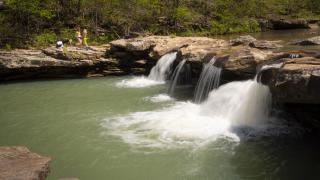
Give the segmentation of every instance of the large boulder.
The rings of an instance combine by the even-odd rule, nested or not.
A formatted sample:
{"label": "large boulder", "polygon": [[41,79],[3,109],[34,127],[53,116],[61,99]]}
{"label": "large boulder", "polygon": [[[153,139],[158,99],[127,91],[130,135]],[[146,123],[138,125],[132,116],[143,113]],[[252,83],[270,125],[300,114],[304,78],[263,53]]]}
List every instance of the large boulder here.
{"label": "large boulder", "polygon": [[37,154],[31,152],[25,147],[0,147],[0,179],[5,180],[45,180],[49,172],[49,164],[50,158],[41,156]]}
{"label": "large boulder", "polygon": [[264,67],[261,73],[261,82],[269,86],[273,96],[274,100],[281,103],[295,103],[316,104],[320,104],[320,59],[313,57],[302,57],[293,59],[286,58],[282,59],[278,62],[269,65]]}
{"label": "large boulder", "polygon": [[220,66],[224,69],[225,74],[233,74],[233,76],[237,76],[241,79],[246,79],[253,78],[257,73],[257,72],[263,63],[264,64],[270,61],[273,61],[280,58],[286,57],[287,55],[283,53],[275,53],[271,51],[264,51],[259,49],[247,47],[248,46],[237,46],[239,47],[234,47],[232,48],[228,51],[218,55],[217,57],[220,62]]}

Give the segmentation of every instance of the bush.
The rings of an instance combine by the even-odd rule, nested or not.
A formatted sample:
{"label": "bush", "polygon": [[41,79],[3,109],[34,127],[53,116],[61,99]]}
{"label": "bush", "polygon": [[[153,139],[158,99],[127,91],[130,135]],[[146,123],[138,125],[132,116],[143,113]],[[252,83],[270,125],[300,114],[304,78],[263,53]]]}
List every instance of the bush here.
{"label": "bush", "polygon": [[45,32],[39,35],[36,35],[34,38],[34,43],[33,41],[34,46],[39,47],[44,47],[49,46],[55,44],[55,43],[57,40],[58,39],[56,34],[52,32]]}

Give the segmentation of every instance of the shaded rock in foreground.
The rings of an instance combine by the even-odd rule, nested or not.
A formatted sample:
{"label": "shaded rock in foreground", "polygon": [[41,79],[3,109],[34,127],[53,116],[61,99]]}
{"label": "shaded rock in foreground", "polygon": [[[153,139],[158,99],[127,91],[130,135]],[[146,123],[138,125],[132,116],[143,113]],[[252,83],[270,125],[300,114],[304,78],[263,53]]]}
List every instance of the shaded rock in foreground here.
{"label": "shaded rock in foreground", "polygon": [[0,147],[0,179],[3,180],[45,180],[49,172],[49,164],[50,158],[44,157],[37,154],[31,152],[25,147]]}

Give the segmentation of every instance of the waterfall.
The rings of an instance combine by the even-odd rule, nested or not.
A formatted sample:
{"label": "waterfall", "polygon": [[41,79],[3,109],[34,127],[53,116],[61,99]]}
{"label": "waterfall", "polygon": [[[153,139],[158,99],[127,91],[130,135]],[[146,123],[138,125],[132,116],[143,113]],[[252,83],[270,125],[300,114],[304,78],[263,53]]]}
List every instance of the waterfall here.
{"label": "waterfall", "polygon": [[130,78],[132,79],[123,80],[116,85],[119,87],[139,88],[163,84],[164,84],[167,79],[169,74],[170,74],[171,67],[176,58],[177,52],[172,52],[161,57],[158,61],[156,65],[152,68],[150,73],[148,77],[144,76],[136,77]]}
{"label": "waterfall", "polygon": [[162,82],[166,80],[168,75],[170,71],[170,67],[175,60],[176,58],[177,52],[174,52],[167,54],[161,57],[158,61],[156,65],[152,68],[150,73],[148,77],[148,79],[160,82]]}
{"label": "waterfall", "polygon": [[214,65],[216,60],[217,59],[213,58],[208,63],[204,65],[198,82],[196,87],[194,97],[194,101],[197,103],[199,103],[206,99],[210,91],[219,87],[220,81],[220,77],[222,69],[215,66]]}
{"label": "waterfall", "polygon": [[271,95],[268,87],[261,84],[257,82],[255,77],[255,80],[252,80],[240,82],[232,82],[222,86],[218,89],[211,92],[208,98],[202,105],[202,113],[211,116],[219,116],[229,120],[233,126],[257,126],[264,123],[268,119],[269,111],[271,104]]}
{"label": "waterfall", "polygon": [[270,120],[269,114],[270,106],[270,95],[269,88],[259,83],[255,80],[232,82],[221,86],[217,89],[211,91],[206,101],[200,104],[196,104],[191,102],[176,101],[172,106],[152,111],[137,112],[126,115],[110,118],[107,119],[104,125],[112,135],[120,136],[126,143],[136,146],[161,147],[169,148],[179,146],[184,146],[189,145],[197,147],[201,146],[221,138],[225,138],[232,141],[239,141],[241,137],[255,135],[267,135],[278,134],[282,132],[287,133],[285,129],[276,124],[274,126]]}
{"label": "waterfall", "polygon": [[191,71],[190,66],[185,63],[187,62],[186,60],[182,60],[177,66],[174,71],[170,80],[170,84],[168,92],[172,97],[174,94],[175,89],[177,85],[177,84],[190,83],[191,81]]}

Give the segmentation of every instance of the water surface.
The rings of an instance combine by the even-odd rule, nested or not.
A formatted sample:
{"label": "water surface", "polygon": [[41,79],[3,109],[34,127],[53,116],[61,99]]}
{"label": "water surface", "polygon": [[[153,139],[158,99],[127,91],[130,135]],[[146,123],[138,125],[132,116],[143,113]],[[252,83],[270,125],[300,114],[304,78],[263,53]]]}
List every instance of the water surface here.
{"label": "water surface", "polygon": [[128,143],[120,136],[114,135],[114,129],[106,127],[110,118],[126,116],[136,112],[150,112],[162,110],[180,102],[175,101],[164,95],[167,89],[165,85],[139,89],[117,87],[117,83],[124,78],[102,78],[100,79],[85,79],[42,81],[8,84],[1,84],[0,89],[0,146],[14,146],[19,145],[26,146],[32,151],[52,158],[49,180],[64,177],[76,177],[82,179],[104,179],[137,180],[146,179],[162,180],[199,179],[203,180],[214,179],[318,179],[320,167],[319,142],[309,137],[305,139],[300,135],[295,135],[249,136],[240,129],[233,131],[239,137],[239,141],[225,137],[217,138],[205,144],[182,144],[178,137],[175,141],[152,147],[144,142],[136,143]]}

